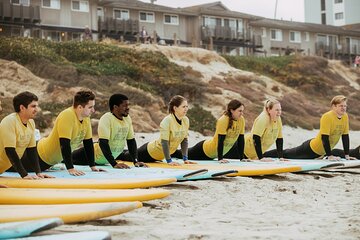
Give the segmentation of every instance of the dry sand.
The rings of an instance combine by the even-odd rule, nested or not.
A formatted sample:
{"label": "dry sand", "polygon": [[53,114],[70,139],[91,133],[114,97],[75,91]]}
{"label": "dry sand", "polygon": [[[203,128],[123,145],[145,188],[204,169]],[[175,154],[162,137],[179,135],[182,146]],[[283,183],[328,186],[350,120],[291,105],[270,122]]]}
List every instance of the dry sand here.
{"label": "dry sand", "polygon": [[[165,199],[150,201],[144,204],[143,208],[124,214],[86,223],[57,227],[56,232],[95,230],[105,230],[110,232],[113,239],[360,239],[360,186],[359,169],[353,169],[354,173],[328,173],[322,172],[303,174],[280,174],[275,176],[247,178],[243,177],[176,183],[162,188],[171,190],[172,194]],[[315,135],[316,131],[308,131],[284,127],[285,146],[294,146]],[[157,132],[153,134],[137,134],[137,139],[139,144],[157,137]],[[352,132],[351,139],[352,147],[360,143],[359,132]],[[190,146],[202,139],[201,135],[191,132],[190,137]]]}

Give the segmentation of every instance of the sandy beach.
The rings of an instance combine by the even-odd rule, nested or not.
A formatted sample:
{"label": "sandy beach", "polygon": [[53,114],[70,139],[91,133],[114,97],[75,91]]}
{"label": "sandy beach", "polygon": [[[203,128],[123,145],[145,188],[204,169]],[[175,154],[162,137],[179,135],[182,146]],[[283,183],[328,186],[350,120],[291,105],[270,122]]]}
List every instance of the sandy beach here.
{"label": "sandy beach", "polygon": [[[359,175],[360,169],[352,169],[353,173],[340,173],[316,172],[304,174],[295,174],[289,173],[263,177],[241,177],[176,183],[162,188],[171,190],[172,194],[164,199],[151,201],[144,203],[144,207],[128,213],[99,220],[78,224],[61,226],[52,231],[57,233],[62,232],[93,230],[102,230],[109,231],[114,239],[360,239],[360,180]],[[315,135],[316,131],[309,131],[284,127],[285,147],[294,146]],[[136,137],[139,144],[157,137],[157,133],[149,134],[138,133]],[[359,132],[351,132],[351,146],[354,147],[360,143]],[[192,132],[190,136],[190,146],[204,137],[199,134]]]}

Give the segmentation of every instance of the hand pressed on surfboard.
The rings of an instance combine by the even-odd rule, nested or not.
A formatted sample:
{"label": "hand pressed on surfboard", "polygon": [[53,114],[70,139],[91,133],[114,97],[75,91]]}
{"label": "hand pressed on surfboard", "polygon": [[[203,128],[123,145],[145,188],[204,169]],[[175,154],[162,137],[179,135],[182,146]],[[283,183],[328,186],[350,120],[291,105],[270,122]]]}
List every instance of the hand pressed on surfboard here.
{"label": "hand pressed on surfboard", "polygon": [[143,162],[135,162],[134,165],[136,167],[141,167],[148,168],[149,166]]}
{"label": "hand pressed on surfboard", "polygon": [[23,179],[36,180],[42,179],[41,178],[35,175],[29,175],[29,174],[25,176],[24,175]]}
{"label": "hand pressed on surfboard", "polygon": [[113,165],[113,168],[122,169],[130,169],[130,167],[124,163],[122,163],[118,162],[114,167]]}
{"label": "hand pressed on surfboard", "polygon": [[95,167],[96,166],[91,166],[93,167],[90,167],[92,171],[97,172],[108,172],[104,169]]}
{"label": "hand pressed on surfboard", "polygon": [[229,163],[229,161],[225,159],[220,159],[222,160],[218,160],[218,162],[223,164],[228,163]]}
{"label": "hand pressed on surfboard", "polygon": [[75,176],[80,176],[85,175],[85,173],[81,171],[75,170],[77,169],[71,168],[73,169],[68,169],[69,174]]}
{"label": "hand pressed on surfboard", "polygon": [[188,160],[184,160],[184,164],[196,164],[198,163],[194,162]]}
{"label": "hand pressed on surfboard", "polygon": [[271,162],[275,161],[271,158],[264,157],[259,160],[262,162]]}
{"label": "hand pressed on surfboard", "polygon": [[356,157],[348,156],[350,155],[345,155],[345,159],[348,160],[357,160],[357,158]]}
{"label": "hand pressed on surfboard", "polygon": [[56,178],[54,176],[48,175],[43,173],[39,173],[36,175],[40,178]]}
{"label": "hand pressed on surfboard", "polygon": [[341,160],[341,157],[330,155],[331,156],[327,156],[323,157],[324,160],[337,161]]}
{"label": "hand pressed on surfboard", "polygon": [[168,163],[168,164],[172,166],[180,166],[181,164],[173,161]]}

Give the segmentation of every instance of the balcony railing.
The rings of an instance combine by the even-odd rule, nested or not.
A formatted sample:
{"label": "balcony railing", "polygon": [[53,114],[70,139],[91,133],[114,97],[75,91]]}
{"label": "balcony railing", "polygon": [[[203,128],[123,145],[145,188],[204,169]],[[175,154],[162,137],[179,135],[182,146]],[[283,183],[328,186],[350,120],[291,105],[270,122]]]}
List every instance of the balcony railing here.
{"label": "balcony railing", "polygon": [[206,40],[212,37],[217,40],[236,40],[249,41],[251,40],[251,36],[249,32],[244,32],[242,28],[237,30],[229,27],[221,26],[216,26],[212,27],[206,26],[202,26],[201,28],[202,40]]}
{"label": "balcony railing", "polygon": [[319,55],[327,54],[332,55],[358,55],[360,54],[360,50],[358,45],[350,45],[346,43],[334,44],[330,45],[323,42],[316,42],[315,45],[316,53]]}
{"label": "balcony railing", "polygon": [[128,34],[135,34],[139,32],[139,21],[137,20],[130,20],[132,19],[126,20],[122,20],[111,18],[107,18],[103,20],[104,19],[99,18],[98,22],[99,32],[117,33]]}
{"label": "balcony railing", "polygon": [[14,5],[12,4],[8,1],[0,1],[0,19],[5,20],[3,21],[16,22],[14,21],[22,22],[35,23],[39,23],[41,19],[40,18],[40,7],[38,6],[34,6]]}

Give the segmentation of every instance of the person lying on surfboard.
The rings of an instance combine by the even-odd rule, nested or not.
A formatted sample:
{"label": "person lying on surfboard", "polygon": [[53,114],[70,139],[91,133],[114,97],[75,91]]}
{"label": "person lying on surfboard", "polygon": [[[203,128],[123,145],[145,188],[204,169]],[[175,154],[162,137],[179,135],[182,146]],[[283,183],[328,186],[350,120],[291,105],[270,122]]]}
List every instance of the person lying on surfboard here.
{"label": "person lying on surfboard", "polygon": [[[320,130],[316,137],[312,139],[306,141],[299,146],[294,148],[284,150],[284,157],[292,159],[309,159],[322,158],[330,160],[338,160],[341,158],[332,154],[332,150],[336,144],[337,144],[341,136],[344,150],[344,157],[347,159],[356,159],[353,157],[349,156],[349,123],[348,116],[346,112],[347,106],[347,98],[342,95],[336,95],[331,101],[331,110],[323,114],[320,120]],[[274,151],[268,151],[265,155],[269,157],[274,157]]]}
{"label": "person lying on surfboard", "polygon": [[[129,101],[128,97],[122,94],[113,94],[109,99],[109,104],[110,112],[105,113],[99,120],[98,128],[99,142],[94,143],[95,159],[95,163],[98,165],[103,165],[110,163],[115,168],[129,168],[129,166],[123,163],[118,163],[120,154],[124,151],[125,143],[127,143],[131,159],[135,167],[148,167],[145,163],[138,161],[137,147],[131,118],[129,115]],[[80,148],[72,153],[72,156],[74,164],[83,165],[87,165],[85,149],[84,148]]]}
{"label": "person lying on surfboard", "polygon": [[[273,161],[273,159],[263,156],[264,152],[276,141],[276,157],[278,157],[282,160],[285,160],[282,153],[283,151],[282,123],[281,118],[281,105],[279,101],[275,99],[270,99],[265,101],[263,110],[261,113],[254,121],[251,132],[245,135],[244,159],[247,159],[265,161]],[[227,158],[234,159],[238,158],[238,154],[237,145],[234,145],[232,149],[223,157]]]}
{"label": "person lying on surfboard", "polygon": [[[188,160],[188,140],[189,120],[186,114],[188,110],[188,103],[186,99],[179,95],[175,95],[177,96],[172,97],[169,103],[169,109],[168,107],[169,114],[161,121],[160,126],[160,137],[156,140],[152,141],[141,146],[138,150],[138,156],[141,161],[146,162],[150,162],[161,161],[165,158],[167,163],[170,165],[179,165],[179,163],[172,161],[171,155],[175,152],[179,145],[181,145],[182,158],[185,164],[193,163]],[[127,161],[131,161],[131,157],[128,151],[120,155],[118,158]]]}
{"label": "person lying on surfboard", "polygon": [[86,152],[86,159],[92,171],[104,171],[104,170],[96,167],[94,159],[94,150],[92,136],[92,129],[90,119],[91,114],[95,112],[94,108],[95,104],[95,95],[92,91],[86,90],[81,90],[76,93],[73,99],[73,106],[70,107],[62,111],[57,117],[55,121],[54,126],[48,137],[42,138],[38,143],[38,151],[41,170],[49,169],[50,167],[63,161],[65,164],[69,174],[76,176],[84,175],[85,173],[74,168],[71,154],[74,149],[77,149],[82,142]]}
{"label": "person lying on surfboard", "polygon": [[[227,108],[221,117],[217,120],[215,134],[211,139],[201,141],[196,144],[188,150],[188,155],[189,159],[194,160],[212,160],[217,158],[220,163],[229,163],[223,156],[234,146],[232,145],[237,145],[236,158],[241,160],[243,159],[244,147],[245,120],[243,116],[244,109],[244,105],[240,101],[236,100],[232,100],[227,104]],[[181,157],[181,153],[178,149],[173,156],[177,157]]]}
{"label": "person lying on surfboard", "polygon": [[[41,173],[36,147],[35,134],[35,125],[34,118],[38,111],[38,97],[30,92],[26,91],[16,95],[13,99],[13,106],[15,112],[8,115],[1,121],[0,126],[0,174],[7,170],[18,172],[21,177],[27,179],[54,178],[46,174]],[[32,171],[36,173],[35,175],[28,174],[28,171]]]}

